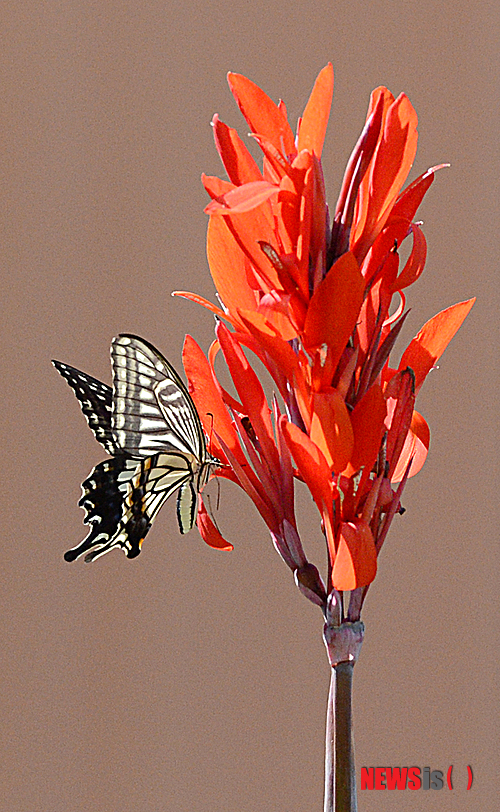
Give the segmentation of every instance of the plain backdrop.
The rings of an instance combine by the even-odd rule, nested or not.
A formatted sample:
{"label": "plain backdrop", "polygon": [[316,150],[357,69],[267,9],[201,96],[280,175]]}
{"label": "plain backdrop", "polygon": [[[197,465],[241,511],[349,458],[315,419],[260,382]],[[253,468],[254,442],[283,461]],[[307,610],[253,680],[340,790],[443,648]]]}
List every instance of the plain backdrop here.
{"label": "plain backdrop", "polygon": [[[498,262],[498,5],[484,0],[474,3],[337,0],[309,2],[54,0],[27,0],[4,5],[1,18],[2,240],[2,631],[0,812],[299,812],[322,809],[324,717],[329,674],[321,636],[322,614],[299,594],[252,504],[240,490],[222,481],[218,523],[235,548],[231,554],[209,550],[196,532],[179,537],[172,503],[165,506],[136,561],[114,552],[92,565],[64,563],[62,553],[83,538],[82,512],[77,506],[81,481],[104,455],[87,427],[72,393],[49,364],[53,356],[110,382],[109,343],[117,332],[139,333],[157,345],[179,368],[183,336],[189,331],[206,350],[213,336],[213,318],[194,304],[170,297],[171,290],[185,287],[216,301],[205,258],[206,200],[199,174],[222,174],[209,123],[215,111],[245,137],[247,129],[224,80],[228,69],[247,74],[274,99],[285,98],[294,127],[319,70],[332,60],[337,81],[324,158],[328,200],[334,205],[345,164],[362,127],[371,90],[381,84],[407,93],[419,116],[420,143],[411,179],[438,162],[452,167],[439,173],[420,210],[429,247],[427,270],[409,292],[410,315],[399,344],[400,352],[424,322],[442,308],[475,295],[478,303],[420,392],[418,407],[430,424],[433,444],[425,467],[406,487],[404,516],[394,521],[364,613],[366,640],[355,674],[355,730],[357,766],[455,767],[453,792],[360,792],[359,812],[494,810],[498,791],[497,662],[498,499],[496,462]],[[325,555],[317,514],[306,494],[299,492],[300,524],[310,558],[323,568]],[[468,763],[476,774],[472,791],[466,792]],[[215,510],[218,487],[209,484]]]}

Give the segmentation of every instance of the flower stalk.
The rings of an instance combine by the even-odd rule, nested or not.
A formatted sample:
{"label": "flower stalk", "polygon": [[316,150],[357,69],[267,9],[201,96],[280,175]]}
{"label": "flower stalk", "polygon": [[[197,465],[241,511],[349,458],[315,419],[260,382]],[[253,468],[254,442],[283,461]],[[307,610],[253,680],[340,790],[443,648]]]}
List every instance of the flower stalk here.
{"label": "flower stalk", "polygon": [[[347,621],[335,626],[327,620],[323,634],[331,669],[331,679],[328,699],[325,750],[325,783],[324,812],[356,812],[357,806],[356,781],[352,724],[352,696],[353,670],[359,655],[364,636],[364,625],[360,620],[353,623]],[[342,600],[337,592],[334,602],[329,601],[330,610],[327,614],[331,621],[337,620]]]}

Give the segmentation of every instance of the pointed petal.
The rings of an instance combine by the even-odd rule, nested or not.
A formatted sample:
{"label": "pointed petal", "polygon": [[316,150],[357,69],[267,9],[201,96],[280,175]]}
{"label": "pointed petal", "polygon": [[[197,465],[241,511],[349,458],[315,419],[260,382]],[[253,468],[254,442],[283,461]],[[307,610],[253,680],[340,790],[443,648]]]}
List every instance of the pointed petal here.
{"label": "pointed petal", "polygon": [[[366,125],[347,167],[353,174],[350,179],[348,172],[342,187],[339,203],[343,200],[344,208],[347,201],[347,195],[349,188],[355,180],[358,185],[358,192],[355,202],[354,224],[351,235],[351,245],[365,228],[369,208],[371,191],[370,178],[375,158],[375,153],[383,136],[384,127],[389,108],[394,102],[394,97],[388,89],[382,86],[377,88],[372,92],[368,109],[366,123],[371,122],[368,131]],[[361,178],[355,176],[354,169],[361,160],[364,164],[364,171]],[[363,140],[365,133],[369,141],[369,149],[364,149],[358,153],[358,146],[364,145]],[[369,156],[370,160],[367,167],[366,160]]]}
{"label": "pointed petal", "polygon": [[226,541],[223,537],[205,508],[201,495],[199,495],[199,504],[197,518],[196,522],[199,532],[206,544],[214,549],[229,551],[234,549],[232,544]]}
{"label": "pointed petal", "polygon": [[[360,189],[360,207],[362,201],[367,205],[368,198],[365,191],[361,185],[368,167],[371,161],[380,137],[384,108],[384,95],[380,92],[375,100],[375,95],[372,96],[372,100],[365,125],[361,134],[348,161],[335,211],[335,220],[348,228],[351,227],[356,199]],[[360,208],[359,219],[364,219]]]}
{"label": "pointed petal", "polygon": [[294,483],[291,453],[285,439],[280,421],[282,417],[276,397],[273,397],[273,408],[274,420],[276,428],[276,435],[280,464],[280,484],[281,496],[283,504],[284,514],[291,523],[295,523],[294,492]]}
{"label": "pointed petal", "polygon": [[205,208],[205,213],[224,215],[251,211],[263,203],[279,193],[279,187],[264,180],[260,180],[247,183],[230,190],[219,200],[212,200]]}
{"label": "pointed petal", "polygon": [[336,261],[324,279],[316,289],[310,301],[304,328],[304,342],[307,349],[327,344],[330,348],[334,370],[355,327],[363,300],[365,284],[356,261],[351,253],[347,252]]}
{"label": "pointed petal", "polygon": [[412,477],[420,471],[426,459],[430,443],[430,431],[427,423],[423,417],[418,412],[414,411],[410,427],[402,450],[394,471],[391,478],[391,482],[398,482],[402,480],[405,474],[408,464],[412,460],[411,465],[409,470],[408,477]]}
{"label": "pointed petal", "polygon": [[243,467],[233,455],[231,451],[225,444],[222,438],[218,438],[223,450],[231,465],[239,483],[242,488],[251,499],[270,530],[275,534],[279,532],[279,522],[275,514],[274,506],[270,501],[261,484],[248,464]]}
{"label": "pointed petal", "polygon": [[259,312],[253,312],[245,310],[240,310],[239,315],[242,322],[264,350],[270,354],[280,370],[284,374],[291,383],[298,374],[298,362],[297,357],[288,342],[287,333],[284,338],[273,329],[267,320],[265,315]]}
{"label": "pointed petal", "polygon": [[237,73],[228,73],[228,83],[242,113],[249,125],[252,132],[263,135],[269,139],[277,149],[283,151],[286,157],[295,156],[296,150],[293,133],[283,112],[257,85],[247,78]]}
{"label": "pointed petal", "polygon": [[448,164],[440,164],[429,169],[409,185],[400,195],[395,203],[391,213],[391,217],[402,217],[407,220],[412,221],[423,198],[433,181],[435,172],[450,165]]}
{"label": "pointed petal", "polygon": [[238,306],[250,310],[255,309],[257,305],[256,296],[248,280],[246,259],[236,242],[225,219],[220,217],[212,217],[209,222],[207,237],[207,256],[213,281],[223,303],[234,317]]}
{"label": "pointed petal", "polygon": [[310,435],[312,441],[320,448],[333,471],[340,472],[344,470],[352,455],[354,443],[354,437],[352,425],[349,413],[343,399],[337,390],[330,387],[329,391],[313,394],[312,403],[312,411]]}
{"label": "pointed petal", "polygon": [[324,455],[321,450],[308,436],[292,423],[288,422],[284,415],[280,420],[280,427],[294,461],[316,504],[322,514],[325,505],[331,516],[333,496],[336,491],[333,484],[331,472]]}
{"label": "pointed petal", "polygon": [[368,187],[364,189],[363,210],[358,206],[356,217],[356,224],[351,236],[351,248],[360,262],[384,226],[413,162],[417,145],[417,115],[405,94],[401,94],[387,111],[382,139],[379,143],[370,168]]}
{"label": "pointed petal", "polygon": [[220,388],[209,363],[200,347],[190,335],[186,335],[184,343],[182,357],[188,383],[189,392],[196,406],[206,434],[213,446],[212,451],[218,453],[221,448],[217,443],[213,435],[214,431],[223,438],[234,454],[243,465],[247,462],[240,445],[237,433],[220,393]]}
{"label": "pointed petal", "polygon": [[475,302],[475,297],[447,308],[430,319],[422,328],[403,354],[399,367],[400,371],[409,366],[415,373],[415,385],[417,393],[425,378],[445,349],[463,322]]}
{"label": "pointed petal", "polygon": [[257,133],[251,133],[252,138],[256,141],[264,154],[264,179],[279,184],[282,178],[286,175],[293,177],[294,173],[292,166],[279,149],[267,138]]}
{"label": "pointed petal", "polygon": [[332,64],[328,63],[321,71],[317,78],[302,117],[298,138],[298,151],[307,150],[320,158],[321,154],[330,112],[333,93],[334,77]]}
{"label": "pointed petal", "polygon": [[372,533],[367,523],[362,520],[357,520],[353,522],[342,522],[339,542],[333,567],[332,578],[333,586],[340,591],[352,590],[362,586],[366,586],[372,582],[377,572],[377,555]]}
{"label": "pointed petal", "polygon": [[270,469],[275,471],[279,471],[279,462],[277,450],[275,443],[269,409],[261,383],[234,337],[221,321],[215,330],[237,392],[254,429],[262,448]]}
{"label": "pointed petal", "polygon": [[387,400],[387,418],[386,422],[389,428],[386,447],[387,462],[389,466],[387,476],[392,477],[404,446],[411,423],[415,398],[414,379],[412,371],[408,368],[396,373],[386,386],[385,393]]}
{"label": "pointed petal", "polygon": [[212,312],[219,318],[226,319],[232,323],[233,319],[220,308],[210,302],[200,295],[185,291],[172,291],[171,296],[178,296],[194,302],[204,307]]}
{"label": "pointed petal", "polygon": [[209,176],[202,172],[201,180],[204,187],[207,192],[212,199],[219,200],[228,192],[236,188],[234,184],[228,181],[219,178],[215,176]]}
{"label": "pointed petal", "polygon": [[347,477],[365,465],[370,471],[377,458],[385,427],[384,422],[387,415],[386,401],[384,397],[380,386],[374,384],[357,403],[350,416],[354,434],[354,446],[347,475]]}
{"label": "pointed petal", "polygon": [[249,182],[262,180],[262,174],[253,158],[236,131],[220,121],[218,115],[214,115],[212,122],[216,146],[231,182],[238,186]]}
{"label": "pointed petal", "polygon": [[270,204],[268,200],[250,211],[228,214],[222,218],[226,222],[238,249],[251,262],[250,276],[259,281],[255,286],[268,293],[272,290],[283,291],[283,286],[279,274],[260,246],[261,243],[269,244],[278,256],[279,252],[272,222],[273,217]]}
{"label": "pointed petal", "polygon": [[403,269],[391,287],[391,292],[393,293],[411,285],[417,280],[423,271],[426,262],[427,248],[425,237],[419,226],[415,224],[411,224],[410,229],[413,235],[413,247],[410,255]]}

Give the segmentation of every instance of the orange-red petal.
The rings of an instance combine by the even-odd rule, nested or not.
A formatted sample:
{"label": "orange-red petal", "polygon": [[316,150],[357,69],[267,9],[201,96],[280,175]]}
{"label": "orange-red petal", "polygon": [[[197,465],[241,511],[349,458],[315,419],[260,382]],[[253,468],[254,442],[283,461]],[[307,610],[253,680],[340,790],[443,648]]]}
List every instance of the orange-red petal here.
{"label": "orange-red petal", "polygon": [[368,175],[368,182],[363,182],[363,198],[356,216],[357,222],[351,236],[351,248],[360,261],[384,226],[411,167],[417,149],[417,119],[415,111],[405,94],[402,94],[391,104],[387,112],[383,134],[376,151]]}
{"label": "orange-red petal", "polygon": [[351,252],[347,252],[338,259],[315,291],[310,301],[304,326],[304,341],[306,348],[313,348],[325,344],[329,346],[335,368],[355,327],[363,300],[365,284],[357,263]]}
{"label": "orange-red petal", "polygon": [[354,443],[354,437],[352,425],[349,413],[343,399],[337,390],[331,387],[326,391],[313,394],[310,435],[312,441],[320,448],[333,471],[340,472],[344,470],[352,455]]}
{"label": "orange-red petal", "polygon": [[248,123],[252,132],[263,135],[271,141],[278,150],[283,151],[286,157],[294,156],[296,152],[294,137],[284,113],[269,97],[266,93],[254,83],[243,75],[235,73],[228,73],[228,83],[241,111]]}
{"label": "orange-red petal", "polygon": [[233,545],[225,540],[209,515],[204,505],[201,495],[199,495],[199,503],[197,519],[196,523],[201,536],[207,545],[214,549],[229,551],[233,549]]}
{"label": "orange-red petal", "polygon": [[371,470],[379,452],[382,438],[385,428],[384,422],[387,414],[386,402],[380,386],[374,384],[357,403],[350,416],[354,434],[354,446],[349,466],[345,474],[349,476],[364,466]]}
{"label": "orange-red petal", "polygon": [[190,335],[186,335],[183,350],[183,363],[188,381],[189,391],[195,404],[206,433],[213,445],[212,452],[222,452],[222,448],[217,442],[214,432],[222,438],[233,453],[243,465],[247,462],[241,448],[236,430],[221,396],[219,384],[205,355],[197,343]]}
{"label": "orange-red petal", "polygon": [[415,373],[415,388],[417,392],[428,374],[462,324],[475,302],[475,298],[470,299],[447,308],[430,319],[422,328],[404,352],[399,367],[400,371],[409,366]]}
{"label": "orange-red petal", "polygon": [[328,63],[319,73],[303,114],[298,135],[298,152],[305,149],[319,157],[321,156],[331,105],[333,94],[334,77],[332,64]]}
{"label": "orange-red petal", "polygon": [[232,189],[225,193],[220,200],[213,199],[205,208],[205,213],[223,215],[234,214],[251,211],[275,195],[279,194],[279,187],[264,180],[260,180],[250,182]]}
{"label": "orange-red petal", "polygon": [[333,485],[331,471],[324,455],[320,448],[302,431],[294,424],[287,421],[286,417],[282,416],[280,420],[280,426],[289,449],[300,473],[321,513],[326,508],[330,516],[332,515],[332,499],[336,490]]}
{"label": "orange-red petal", "polygon": [[262,386],[256,374],[249,363],[242,349],[234,337],[221,321],[216,328],[217,336],[237,392],[262,447],[270,467],[278,471],[279,463],[277,449],[275,443],[269,409]]}
{"label": "orange-red petal", "polygon": [[426,459],[430,443],[430,431],[427,423],[421,414],[413,410],[412,421],[402,450],[394,471],[391,478],[392,482],[398,482],[402,480],[405,474],[408,463],[412,460],[408,476],[412,477],[420,471]]}
{"label": "orange-red petal", "polygon": [[225,218],[212,217],[209,222],[207,237],[207,256],[213,281],[223,303],[234,317],[238,306],[250,310],[257,307],[256,295],[249,282],[247,271],[248,262],[235,240],[229,228]]}
{"label": "orange-red petal", "polygon": [[178,296],[194,302],[206,308],[220,318],[224,318],[231,322],[235,321],[220,308],[201,296],[187,291],[172,291],[172,296]]}
{"label": "orange-red petal", "polygon": [[407,287],[415,282],[419,277],[424,269],[427,252],[426,240],[422,231],[417,224],[411,224],[410,229],[413,235],[413,245],[411,253],[403,269],[390,288],[392,293]]}
{"label": "orange-red petal", "polygon": [[366,586],[374,580],[377,570],[377,555],[372,533],[368,524],[359,519],[354,522],[342,522],[337,550],[333,567],[332,578],[333,586],[340,591],[352,590],[362,586]]}
{"label": "orange-red petal", "polygon": [[262,180],[262,174],[255,161],[239,136],[236,130],[223,123],[216,113],[212,120],[216,146],[231,182],[237,186],[253,181]]}

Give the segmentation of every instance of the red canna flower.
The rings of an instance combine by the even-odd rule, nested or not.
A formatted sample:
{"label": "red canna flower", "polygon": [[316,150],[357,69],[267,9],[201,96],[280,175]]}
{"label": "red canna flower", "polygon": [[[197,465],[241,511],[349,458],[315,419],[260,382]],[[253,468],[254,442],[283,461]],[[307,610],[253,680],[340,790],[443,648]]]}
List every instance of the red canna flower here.
{"label": "red canna flower", "polygon": [[[294,136],[282,101],[277,105],[248,78],[229,73],[229,86],[264,156],[261,170],[236,132],[214,116],[213,136],[229,180],[203,176],[203,182],[210,197],[207,248],[210,269],[220,304],[215,305],[192,293],[176,292],[205,306],[218,316],[216,338],[207,358],[191,337],[186,338],[183,357],[191,394],[223,465],[220,473],[238,484],[249,495],[270,530],[275,545],[305,596],[325,609],[334,593],[352,591],[347,620],[357,621],[367,588],[376,575],[378,554],[394,517],[401,509],[401,495],[407,479],[423,467],[429,445],[429,429],[423,417],[414,410],[415,397],[424,380],[469,312],[474,298],[445,309],[426,324],[404,352],[397,370],[390,366],[390,356],[407,315],[404,290],[419,278],[425,266],[426,244],[420,225],[413,218],[439,167],[433,167],[402,191],[417,149],[417,115],[405,94],[396,98],[383,86],[373,92],[364,128],[350,158],[332,220],[326,201],[321,155],[333,92],[333,71],[330,63],[320,72]],[[297,529],[294,507],[294,478],[305,482],[319,511],[329,559],[326,585],[305,555]],[[261,361],[276,385],[276,395],[270,404],[248,356],[249,350]],[[199,511],[198,528],[208,544],[229,548],[203,508]],[[213,360],[221,350],[237,392],[234,398],[217,381]],[[408,261],[400,268],[399,249],[406,239],[413,241]]]}

